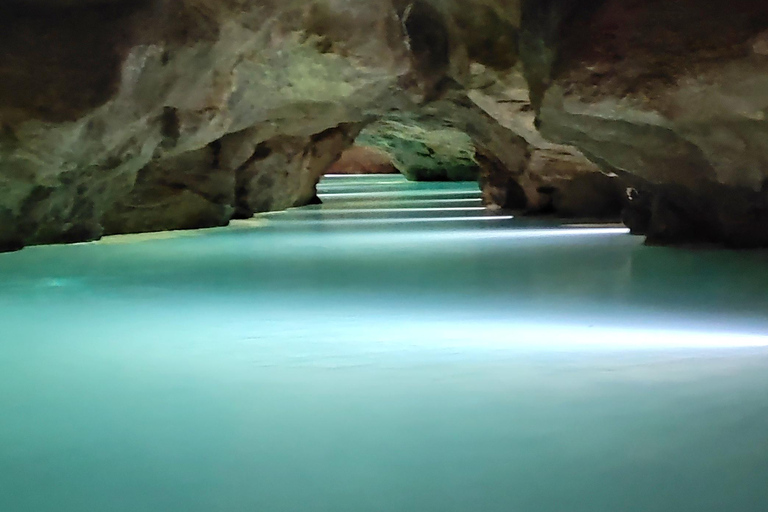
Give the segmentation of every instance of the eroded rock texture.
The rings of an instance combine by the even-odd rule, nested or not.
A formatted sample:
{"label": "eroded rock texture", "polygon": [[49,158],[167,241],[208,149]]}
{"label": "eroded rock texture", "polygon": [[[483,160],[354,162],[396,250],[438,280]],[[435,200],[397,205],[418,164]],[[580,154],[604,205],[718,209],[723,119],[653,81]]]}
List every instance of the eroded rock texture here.
{"label": "eroded rock texture", "polygon": [[535,127],[535,117],[526,82],[518,68],[501,73],[476,65],[474,80],[476,87],[468,94],[472,101],[486,112],[498,123],[523,138],[529,147],[524,158],[516,168],[505,165],[483,165],[480,180],[486,204],[500,208],[520,211],[530,214],[547,214],[567,218],[577,218],[599,220],[619,220],[625,204],[625,184],[616,174],[603,171],[574,147],[550,142],[542,137]]}
{"label": "eroded rock texture", "polygon": [[411,66],[400,21],[391,5],[369,1],[351,10],[345,0],[261,2],[242,0],[215,0],[54,2],[5,2],[0,13],[0,44],[4,54],[0,70],[0,246],[12,248],[27,244],[94,239],[104,234],[221,225],[233,216],[312,201],[315,181],[357,134],[357,123],[405,101],[396,82]]}
{"label": "eroded rock texture", "polygon": [[[479,170],[479,178],[487,205],[535,214],[545,213],[568,217],[619,219],[625,200],[624,185],[612,171],[604,172],[575,148],[545,140],[534,126],[534,116],[529,90],[518,63],[518,38],[524,31],[521,25],[521,5],[516,1],[461,1],[436,2],[417,15],[432,20],[430,25],[443,27],[442,37],[434,30],[416,30],[415,39],[430,39],[419,44],[423,51],[414,51],[417,56],[446,46],[445,59],[431,58],[431,62],[442,62],[441,67],[417,65],[416,70],[430,69],[438,99],[418,109],[416,119],[421,126],[457,130],[470,136]],[[422,173],[442,179],[448,179],[447,173]],[[443,39],[450,41],[445,46],[439,42]],[[405,10],[405,20],[412,14]],[[458,92],[456,85],[464,89]]]}
{"label": "eroded rock texture", "polygon": [[472,139],[467,133],[452,126],[445,118],[437,119],[433,117],[400,114],[395,116],[391,115],[367,127],[358,138],[358,142],[385,152],[391,159],[395,167],[408,179],[414,181],[476,181],[478,176],[478,165],[475,159],[475,150]]}
{"label": "eroded rock texture", "polygon": [[759,0],[665,1],[607,0],[264,0],[6,0],[0,9],[0,248],[94,239],[103,234],[213,226],[263,211],[313,202],[315,184],[365,126],[379,118],[409,117],[423,128],[453,130],[467,142],[466,160],[478,174],[488,205],[559,216],[613,218],[624,208],[626,223],[655,242],[713,242],[737,246],[768,246],[768,4]]}
{"label": "eroded rock texture", "polygon": [[768,50],[768,3],[752,0],[698,2],[691,0],[673,2],[613,0],[586,2],[552,1],[529,1],[523,20],[527,27],[522,49],[544,136],[576,146],[604,169],[616,172],[628,180],[630,204],[624,219],[636,232],[647,234],[651,242],[713,242],[736,246],[768,246]]}

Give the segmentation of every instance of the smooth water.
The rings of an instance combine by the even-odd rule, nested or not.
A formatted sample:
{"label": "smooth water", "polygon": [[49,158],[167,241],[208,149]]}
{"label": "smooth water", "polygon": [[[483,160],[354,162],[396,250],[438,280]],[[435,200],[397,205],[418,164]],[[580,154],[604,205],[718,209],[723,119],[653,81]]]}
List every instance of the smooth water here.
{"label": "smooth water", "polygon": [[397,176],[328,177],[320,188],[325,205],[266,215],[222,230],[113,238],[95,244],[33,248],[0,257],[0,512],[318,512],[620,512],[766,512],[768,502],[768,253],[649,248],[617,226],[563,226],[496,215],[482,210],[473,184],[409,184]]}

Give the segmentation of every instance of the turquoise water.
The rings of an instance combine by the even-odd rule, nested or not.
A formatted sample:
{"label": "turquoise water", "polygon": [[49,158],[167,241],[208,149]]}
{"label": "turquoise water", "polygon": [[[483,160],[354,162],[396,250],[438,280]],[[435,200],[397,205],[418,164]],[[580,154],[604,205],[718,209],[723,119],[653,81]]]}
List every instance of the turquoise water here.
{"label": "turquoise water", "polygon": [[768,257],[767,253],[649,248],[617,226],[568,226],[496,215],[480,209],[479,192],[472,184],[410,184],[398,176],[330,177],[320,186],[324,205],[267,215],[224,229],[143,237],[118,237],[96,244],[32,248],[0,257],[0,512],[352,511],[607,512],[690,511],[766,512],[768,501]]}

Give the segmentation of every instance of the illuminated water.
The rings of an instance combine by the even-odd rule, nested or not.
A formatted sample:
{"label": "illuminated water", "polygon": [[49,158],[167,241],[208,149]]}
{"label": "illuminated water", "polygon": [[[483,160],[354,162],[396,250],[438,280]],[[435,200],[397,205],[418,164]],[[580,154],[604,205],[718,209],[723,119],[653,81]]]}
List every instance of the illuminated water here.
{"label": "illuminated water", "polygon": [[326,205],[266,216],[225,229],[156,237],[125,237],[80,246],[33,248],[0,257],[0,512],[470,512],[765,512],[768,508],[768,328],[768,254],[649,248],[617,227],[568,227],[494,216],[479,209],[477,189],[467,184],[421,185],[403,183],[399,177],[329,178],[324,187]]}

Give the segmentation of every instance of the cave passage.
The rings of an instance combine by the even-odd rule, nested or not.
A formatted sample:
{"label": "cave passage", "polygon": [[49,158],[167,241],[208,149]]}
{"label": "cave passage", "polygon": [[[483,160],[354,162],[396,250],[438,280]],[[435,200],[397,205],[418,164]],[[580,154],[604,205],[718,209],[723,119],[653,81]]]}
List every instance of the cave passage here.
{"label": "cave passage", "polygon": [[0,511],[71,512],[350,511],[477,512],[646,512],[652,510],[759,512],[768,510],[768,254],[648,247],[620,226],[571,225],[499,215],[482,209],[476,184],[409,183],[400,176],[327,176],[318,189],[324,204],[254,217],[222,229],[109,238],[97,243],[28,249],[0,257]]}

